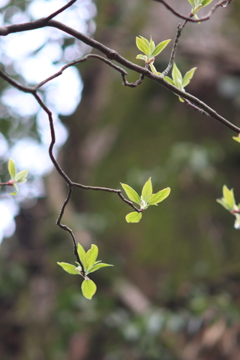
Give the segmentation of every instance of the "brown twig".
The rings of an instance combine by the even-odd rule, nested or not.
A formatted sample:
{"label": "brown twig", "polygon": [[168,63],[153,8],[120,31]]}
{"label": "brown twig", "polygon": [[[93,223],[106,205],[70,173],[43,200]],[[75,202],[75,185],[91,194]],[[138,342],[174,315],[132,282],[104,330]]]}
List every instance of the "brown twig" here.
{"label": "brown twig", "polygon": [[182,31],[186,25],[188,21],[186,19],[183,23],[178,25],[177,31],[174,42],[171,53],[168,65],[166,69],[162,72],[161,77],[163,78],[168,74],[172,67],[174,62],[177,48],[180,36],[181,36],[182,32]]}
{"label": "brown twig", "polygon": [[194,19],[193,20],[192,15],[186,16],[181,14],[172,7],[164,0],[153,0],[160,3],[161,3],[176,16],[182,19],[186,20],[190,22],[197,23],[209,20],[218,7],[223,6],[227,3],[230,1],[228,0],[221,0],[217,2],[205,16],[198,19]]}
{"label": "brown twig", "polygon": [[[144,76],[145,76],[157,82],[166,88],[170,91],[183,98],[188,100],[195,105],[200,108],[207,113],[211,117],[215,119],[223,124],[238,134],[240,132],[240,128],[236,126],[226,119],[221,116],[214,110],[197,98],[177,88],[173,85],[169,83],[159,76],[154,74],[145,67],[142,67],[129,61],[123,57],[114,50],[95,40],[84,34],[83,34],[72,28],[55,20],[48,20],[47,18],[43,18],[38,20],[27,23],[15,25],[11,25],[3,27],[0,27],[0,35],[6,36],[7,34],[18,32],[36,29],[46,26],[50,26],[58,29],[65,32],[88,45],[98,50],[107,56],[108,59],[113,60],[124,66],[130,70],[132,70],[142,75],[136,84],[141,83]],[[25,91],[23,85],[22,87],[22,91]],[[190,21],[188,17],[186,20]],[[221,6],[222,4],[225,2],[221,2]]]}

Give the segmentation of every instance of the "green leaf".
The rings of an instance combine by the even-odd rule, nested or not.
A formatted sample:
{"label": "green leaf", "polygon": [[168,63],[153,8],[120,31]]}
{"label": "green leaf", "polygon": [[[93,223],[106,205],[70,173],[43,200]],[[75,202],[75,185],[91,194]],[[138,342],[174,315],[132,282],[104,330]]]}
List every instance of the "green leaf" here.
{"label": "green leaf", "polygon": [[238,137],[233,137],[234,140],[240,143],[240,135],[236,136]]}
{"label": "green leaf", "polygon": [[81,286],[84,297],[91,300],[93,295],[94,295],[97,289],[96,285],[92,280],[88,279],[87,279],[83,281]]}
{"label": "green leaf", "polygon": [[85,256],[86,256],[85,258],[86,268],[86,272],[88,272],[88,270],[92,268],[92,267],[95,263],[98,255],[98,247],[96,245],[92,244],[91,247],[91,249],[89,249]]}
{"label": "green leaf", "polygon": [[217,199],[216,201],[221,205],[227,210],[229,211],[230,210],[229,207],[228,207],[223,199]]}
{"label": "green leaf", "polygon": [[8,165],[8,170],[11,177],[11,179],[15,179],[16,171],[16,169],[15,164],[13,160],[9,158]]}
{"label": "green leaf", "polygon": [[142,196],[141,196],[143,201],[148,204],[150,199],[152,195],[152,187],[151,176],[146,183],[144,185],[142,191]]}
{"label": "green leaf", "polygon": [[182,83],[182,75],[177,66],[176,63],[174,63],[172,73],[172,78],[174,82],[175,86],[180,87],[181,89]]}
{"label": "green leaf", "polygon": [[80,260],[81,260],[84,267],[85,269],[86,267],[86,253],[84,249],[80,243],[78,243],[78,247],[77,250]]}
{"label": "green leaf", "polygon": [[63,262],[57,262],[57,264],[61,266],[67,273],[75,275],[79,275],[79,271],[77,271],[75,266],[71,264]]}
{"label": "green leaf", "polygon": [[100,268],[113,266],[114,265],[104,263],[100,263],[95,265],[87,272],[90,273],[91,273],[100,269]]}
{"label": "green leaf", "polygon": [[183,79],[182,83],[183,87],[186,87],[190,82],[190,81],[192,78],[196,69],[198,68],[196,67],[193,68],[186,73]]}
{"label": "green leaf", "polygon": [[[148,42],[145,38],[141,37],[136,37],[136,44],[137,48],[145,54],[149,56],[151,52],[150,50],[150,46],[146,44],[148,43]],[[147,43],[145,42],[147,41]]]}
{"label": "green leaf", "polygon": [[154,65],[152,64],[154,63],[150,63],[150,68],[152,72],[156,75],[160,75],[159,71],[158,73]]}
{"label": "green leaf", "polygon": [[188,0],[189,2],[192,6],[193,8],[194,6],[194,0]]}
{"label": "green leaf", "polygon": [[233,189],[229,190],[225,184],[223,187],[223,197],[226,204],[230,209],[230,210],[234,210],[235,202],[234,194]]}
{"label": "green leaf", "polygon": [[149,205],[156,205],[161,202],[168,197],[171,191],[172,190],[168,187],[164,189],[155,194],[152,195],[149,202]]}
{"label": "green leaf", "polygon": [[128,223],[137,223],[141,220],[142,216],[142,213],[136,212],[133,212],[129,213],[126,217],[127,224]]}
{"label": "green leaf", "polygon": [[14,183],[13,185],[15,189],[15,191],[9,194],[12,195],[13,195],[13,196],[17,194],[18,192],[18,186]]}
{"label": "green leaf", "polygon": [[152,41],[152,37],[150,37],[149,47],[150,49],[150,56],[154,56],[152,54],[155,48],[155,44],[153,40]]}
{"label": "green leaf", "polygon": [[204,7],[211,3],[213,0],[203,0],[201,1],[202,7]]}
{"label": "green leaf", "polygon": [[168,40],[163,41],[157,45],[151,55],[151,56],[155,57],[161,53],[171,40],[172,39],[168,39]]}
{"label": "green leaf", "polygon": [[170,77],[166,76],[165,75],[164,80],[175,86],[174,82]]}
{"label": "green leaf", "polygon": [[141,37],[141,40],[145,43],[148,48],[149,46],[149,41],[145,38],[143,36],[139,36],[140,39]]}
{"label": "green leaf", "polygon": [[24,170],[20,172],[15,175],[15,180],[19,183],[23,183],[27,181],[26,177],[28,173],[28,170]]}
{"label": "green leaf", "polygon": [[140,196],[139,196],[135,190],[128,185],[126,184],[121,183],[121,185],[126,193],[128,197],[131,201],[137,203],[135,204],[140,204],[141,202]]}
{"label": "green leaf", "polygon": [[147,56],[146,55],[138,54],[136,57],[136,59],[140,59],[146,62],[147,62]]}

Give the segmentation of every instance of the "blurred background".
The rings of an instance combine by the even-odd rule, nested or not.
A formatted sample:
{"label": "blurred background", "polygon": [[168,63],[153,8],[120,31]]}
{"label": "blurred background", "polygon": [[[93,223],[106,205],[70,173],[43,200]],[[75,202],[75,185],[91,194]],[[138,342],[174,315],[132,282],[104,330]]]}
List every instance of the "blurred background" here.
{"label": "blurred background", "polygon": [[[0,357],[4,360],[198,360],[236,360],[240,355],[240,232],[234,228],[234,218],[215,201],[222,196],[223,184],[235,190],[236,201],[240,202],[240,158],[239,145],[232,140],[233,133],[215,120],[204,116],[183,104],[171,93],[147,79],[137,88],[124,87],[119,73],[94,59],[65,71],[63,75],[43,87],[41,93],[54,115],[57,137],[56,154],[64,170],[74,181],[90,185],[120,188],[120,182],[126,183],[139,191],[151,175],[155,192],[170,185],[172,191],[170,197],[157,207],[150,207],[139,224],[127,224],[124,216],[131,210],[113,194],[75,190],[63,220],[72,228],[79,242],[87,249],[94,243],[99,247],[101,260],[115,265],[91,275],[99,288],[92,301],[83,298],[81,291],[81,278],[67,275],[58,265],[56,261],[75,262],[70,236],[56,226],[55,222],[67,191],[65,184],[53,168],[48,157],[49,131],[47,118],[30,95],[21,93],[1,80],[0,127],[0,170],[1,182],[7,180],[7,160],[11,156],[19,170],[29,169],[29,181],[19,186],[20,192],[14,199],[9,195],[10,189],[2,188],[0,198]],[[179,68],[184,73],[194,66],[198,68],[187,90],[204,101],[222,115],[239,126],[240,90],[240,4],[235,0],[228,8],[219,8],[209,21],[199,24],[188,24],[182,34],[176,59]],[[136,56],[139,52],[135,45],[135,36],[141,35],[149,39],[151,35],[156,43],[174,38],[180,20],[158,3],[148,0],[104,0],[98,1],[80,0],[56,19],[101,41],[131,61],[144,65]],[[12,78],[24,84],[35,84],[59,70],[61,66],[93,50],[56,29],[46,28],[19,34],[12,34],[2,38],[0,54],[2,67]],[[37,0],[27,1],[1,0],[0,26],[33,20],[47,15],[61,7],[66,2]],[[170,44],[156,60],[155,64],[158,71],[163,71],[167,65],[171,49]],[[185,15],[190,12],[190,3],[186,0],[168,2]],[[128,81],[136,81],[137,75],[129,72]]]}

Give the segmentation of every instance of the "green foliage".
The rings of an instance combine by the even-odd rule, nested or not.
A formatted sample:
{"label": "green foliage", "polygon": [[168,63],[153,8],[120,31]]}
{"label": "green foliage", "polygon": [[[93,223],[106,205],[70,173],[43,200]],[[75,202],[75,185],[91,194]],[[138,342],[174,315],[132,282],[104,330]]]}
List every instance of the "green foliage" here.
{"label": "green foliage", "polygon": [[79,257],[82,263],[83,267],[77,262],[77,267],[74,265],[62,262],[58,262],[58,266],[59,265],[68,273],[74,275],[81,275],[84,279],[81,287],[83,294],[87,299],[91,299],[95,293],[97,289],[96,285],[93,281],[89,279],[87,275],[104,267],[114,266],[110,264],[102,263],[100,260],[96,261],[98,256],[98,248],[96,245],[92,244],[90,249],[86,253],[82,246],[78,242],[78,247],[77,249]]}
{"label": "green foliage", "polygon": [[[177,63],[174,63],[172,71],[172,80],[170,77],[166,76],[164,78],[165,80],[178,88],[183,91],[185,91],[185,89],[184,89],[190,82],[197,68],[195,67],[190,70],[186,73],[184,77],[182,75],[176,64]],[[183,102],[184,101],[183,99],[179,97],[179,100]]]}
{"label": "green foliage", "polygon": [[154,61],[156,56],[160,54],[168,44],[171,40],[171,39],[166,40],[161,42],[156,46],[151,36],[149,41],[145,38],[141,36],[137,37],[136,38],[136,47],[146,55],[139,54],[136,58],[145,61],[145,63],[151,66],[151,65]]}
{"label": "green foliage", "polygon": [[233,137],[234,140],[240,143],[240,133],[237,137]]}
{"label": "green foliage", "polygon": [[9,184],[10,186],[14,186],[15,190],[14,192],[10,193],[10,195],[16,195],[18,192],[18,186],[15,184],[19,183],[23,183],[27,181],[26,176],[27,178],[28,172],[28,170],[24,170],[17,173],[17,172],[14,161],[11,159],[9,159],[8,164],[8,169],[11,179],[10,181],[9,179]]}
{"label": "green foliage", "polygon": [[200,9],[210,4],[213,0],[188,0],[192,7],[192,8],[191,12],[193,16],[197,19],[198,19],[197,15],[196,14]]}
{"label": "green foliage", "polygon": [[91,300],[93,295],[96,293],[97,287],[95,283],[91,280],[89,279],[85,279],[82,283],[81,287],[83,294],[87,299]]}
{"label": "green foliage", "polygon": [[229,190],[225,184],[223,187],[223,196],[221,199],[217,199],[217,202],[222,205],[225,209],[235,216],[236,218],[234,226],[236,229],[240,229],[240,204],[238,205],[236,205],[234,194],[234,190],[233,189]]}
{"label": "green foliage", "polygon": [[144,185],[142,189],[141,198],[137,193],[137,192],[128,185],[126,184],[121,183],[121,185],[125,191],[128,197],[131,201],[136,203],[140,208],[140,212],[133,212],[129,213],[126,217],[126,221],[129,223],[137,223],[141,220],[142,216],[142,211],[146,210],[149,206],[154,205],[158,206],[157,205],[169,196],[171,189],[168,187],[162,190],[155,194],[153,194],[152,183],[152,182],[150,177]]}

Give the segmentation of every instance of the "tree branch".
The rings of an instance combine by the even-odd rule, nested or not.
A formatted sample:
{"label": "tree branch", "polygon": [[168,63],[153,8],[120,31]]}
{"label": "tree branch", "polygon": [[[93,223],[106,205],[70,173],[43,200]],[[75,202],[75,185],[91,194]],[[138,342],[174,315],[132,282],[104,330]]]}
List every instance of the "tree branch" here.
{"label": "tree branch", "polygon": [[[240,128],[236,126],[226,119],[220,115],[214,110],[210,107],[197,98],[188,93],[177,88],[163,79],[162,77],[154,74],[146,68],[133,63],[123,57],[114,50],[95,40],[86,35],[81,33],[70,27],[55,20],[48,20],[45,18],[28,23],[16,25],[12,25],[0,28],[0,35],[7,35],[14,32],[21,31],[32,30],[41,27],[45,26],[49,26],[57,28],[71,35],[77,39],[94,48],[106,55],[108,59],[113,60],[124,66],[130,70],[132,70],[142,75],[139,81],[142,81],[143,75],[157,82],[166,88],[170,91],[183,98],[188,100],[192,103],[206,112],[211,117],[215,119],[223,124],[235,132],[240,134]],[[23,91],[25,87],[18,84],[18,88]],[[13,79],[11,80],[11,84],[15,87]],[[34,87],[33,89],[30,91],[34,91]]]}
{"label": "tree branch", "polygon": [[[229,0],[221,0],[216,3],[207,14],[207,15],[198,19],[194,19],[192,18],[192,14],[190,14],[187,16],[183,15],[178,12],[172,7],[164,0],[153,0],[156,2],[162,3],[163,5],[175,15],[180,18],[186,20],[190,22],[197,23],[209,20],[210,18],[219,6],[225,7],[229,4]],[[226,6],[224,5],[227,4]]]}
{"label": "tree branch", "polygon": [[175,57],[178,44],[180,36],[181,36],[182,31],[186,25],[188,21],[186,19],[182,25],[180,23],[178,26],[177,31],[174,42],[171,53],[169,62],[167,68],[162,72],[161,77],[163,78],[168,74],[172,67],[174,62]]}

